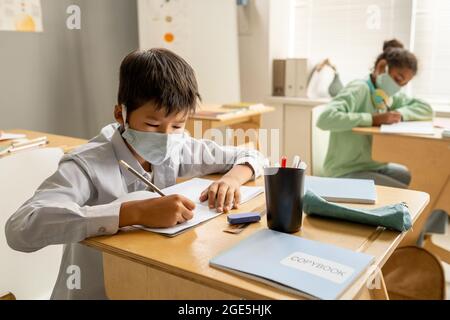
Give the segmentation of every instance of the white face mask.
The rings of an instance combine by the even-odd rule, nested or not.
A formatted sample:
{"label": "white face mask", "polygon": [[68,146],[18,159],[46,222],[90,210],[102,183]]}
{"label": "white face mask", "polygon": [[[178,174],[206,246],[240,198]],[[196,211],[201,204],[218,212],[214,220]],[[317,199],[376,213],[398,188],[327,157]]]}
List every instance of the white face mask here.
{"label": "white face mask", "polygon": [[165,134],[153,132],[149,132],[137,131],[129,128],[127,121],[127,114],[126,107],[122,105],[122,112],[125,130],[122,134],[122,136],[133,149],[135,150],[137,154],[150,163],[154,165],[160,165],[171,157],[178,155],[181,147],[185,139],[185,134]]}

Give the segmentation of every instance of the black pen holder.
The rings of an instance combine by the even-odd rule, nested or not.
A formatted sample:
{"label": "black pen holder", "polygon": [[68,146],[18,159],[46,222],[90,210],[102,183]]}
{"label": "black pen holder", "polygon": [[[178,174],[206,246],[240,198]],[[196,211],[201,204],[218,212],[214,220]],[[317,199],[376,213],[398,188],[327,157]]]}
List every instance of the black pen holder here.
{"label": "black pen holder", "polygon": [[299,231],[302,225],[304,185],[304,180],[305,170],[293,168],[264,168],[265,182],[265,189],[267,213],[267,223],[269,228],[273,230],[285,233],[295,233]]}

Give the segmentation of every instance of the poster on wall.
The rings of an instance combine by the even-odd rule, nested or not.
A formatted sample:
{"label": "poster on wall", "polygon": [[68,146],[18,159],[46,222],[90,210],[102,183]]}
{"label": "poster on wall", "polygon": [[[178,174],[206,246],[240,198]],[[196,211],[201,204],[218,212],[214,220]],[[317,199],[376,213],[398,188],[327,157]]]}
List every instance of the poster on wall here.
{"label": "poster on wall", "polygon": [[204,101],[211,104],[222,104],[228,102],[241,100],[240,89],[239,57],[236,0],[138,0],[139,36],[140,49],[146,49],[160,47],[168,49],[178,54],[190,64],[195,71],[200,90]]}
{"label": "poster on wall", "polygon": [[41,0],[0,0],[0,31],[36,32],[42,32],[43,30]]}
{"label": "poster on wall", "polygon": [[141,28],[141,47],[161,47],[166,48],[183,55],[189,57],[191,52],[191,29],[192,29],[190,13],[192,2],[184,0],[139,0],[139,10],[141,26],[146,26]]}

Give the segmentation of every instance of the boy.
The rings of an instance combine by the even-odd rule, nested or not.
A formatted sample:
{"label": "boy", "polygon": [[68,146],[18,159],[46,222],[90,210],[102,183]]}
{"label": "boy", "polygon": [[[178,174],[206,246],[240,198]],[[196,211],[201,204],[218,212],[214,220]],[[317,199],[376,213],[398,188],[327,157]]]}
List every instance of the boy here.
{"label": "boy", "polygon": [[[91,237],[116,234],[120,227],[139,225],[158,228],[169,227],[192,219],[195,203],[182,196],[171,196],[119,204],[112,202],[127,193],[146,189],[145,185],[128,172],[119,166],[119,160],[123,160],[162,189],[175,184],[177,177],[190,177],[222,172],[227,172],[220,180],[214,183],[198,197],[203,201],[208,200],[210,208],[216,208],[218,212],[225,212],[238,207],[240,195],[239,189],[242,184],[260,175],[264,159],[260,153],[232,147],[222,147],[211,141],[193,139],[183,134],[188,115],[194,111],[200,98],[194,72],[183,59],[171,52],[163,49],[154,49],[146,51],[136,51],[128,55],[121,64],[118,103],[113,113],[118,124],[107,125],[96,138],[63,158],[56,173],[42,184],[34,196],[21,207],[6,223],[6,234],[8,243],[15,251],[32,252],[52,244],[66,244],[59,274],[51,299],[105,299],[101,253],[77,243]],[[81,273],[81,288],[70,290],[66,283],[68,277],[67,268],[72,265],[79,266]]]}

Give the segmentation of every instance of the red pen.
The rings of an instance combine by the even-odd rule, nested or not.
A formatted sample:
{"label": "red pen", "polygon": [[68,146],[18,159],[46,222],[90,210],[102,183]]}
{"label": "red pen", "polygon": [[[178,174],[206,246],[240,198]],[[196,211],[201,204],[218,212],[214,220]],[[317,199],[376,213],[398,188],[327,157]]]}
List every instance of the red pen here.
{"label": "red pen", "polygon": [[281,166],[282,168],[286,168],[287,166],[287,157],[282,157],[281,160]]}

